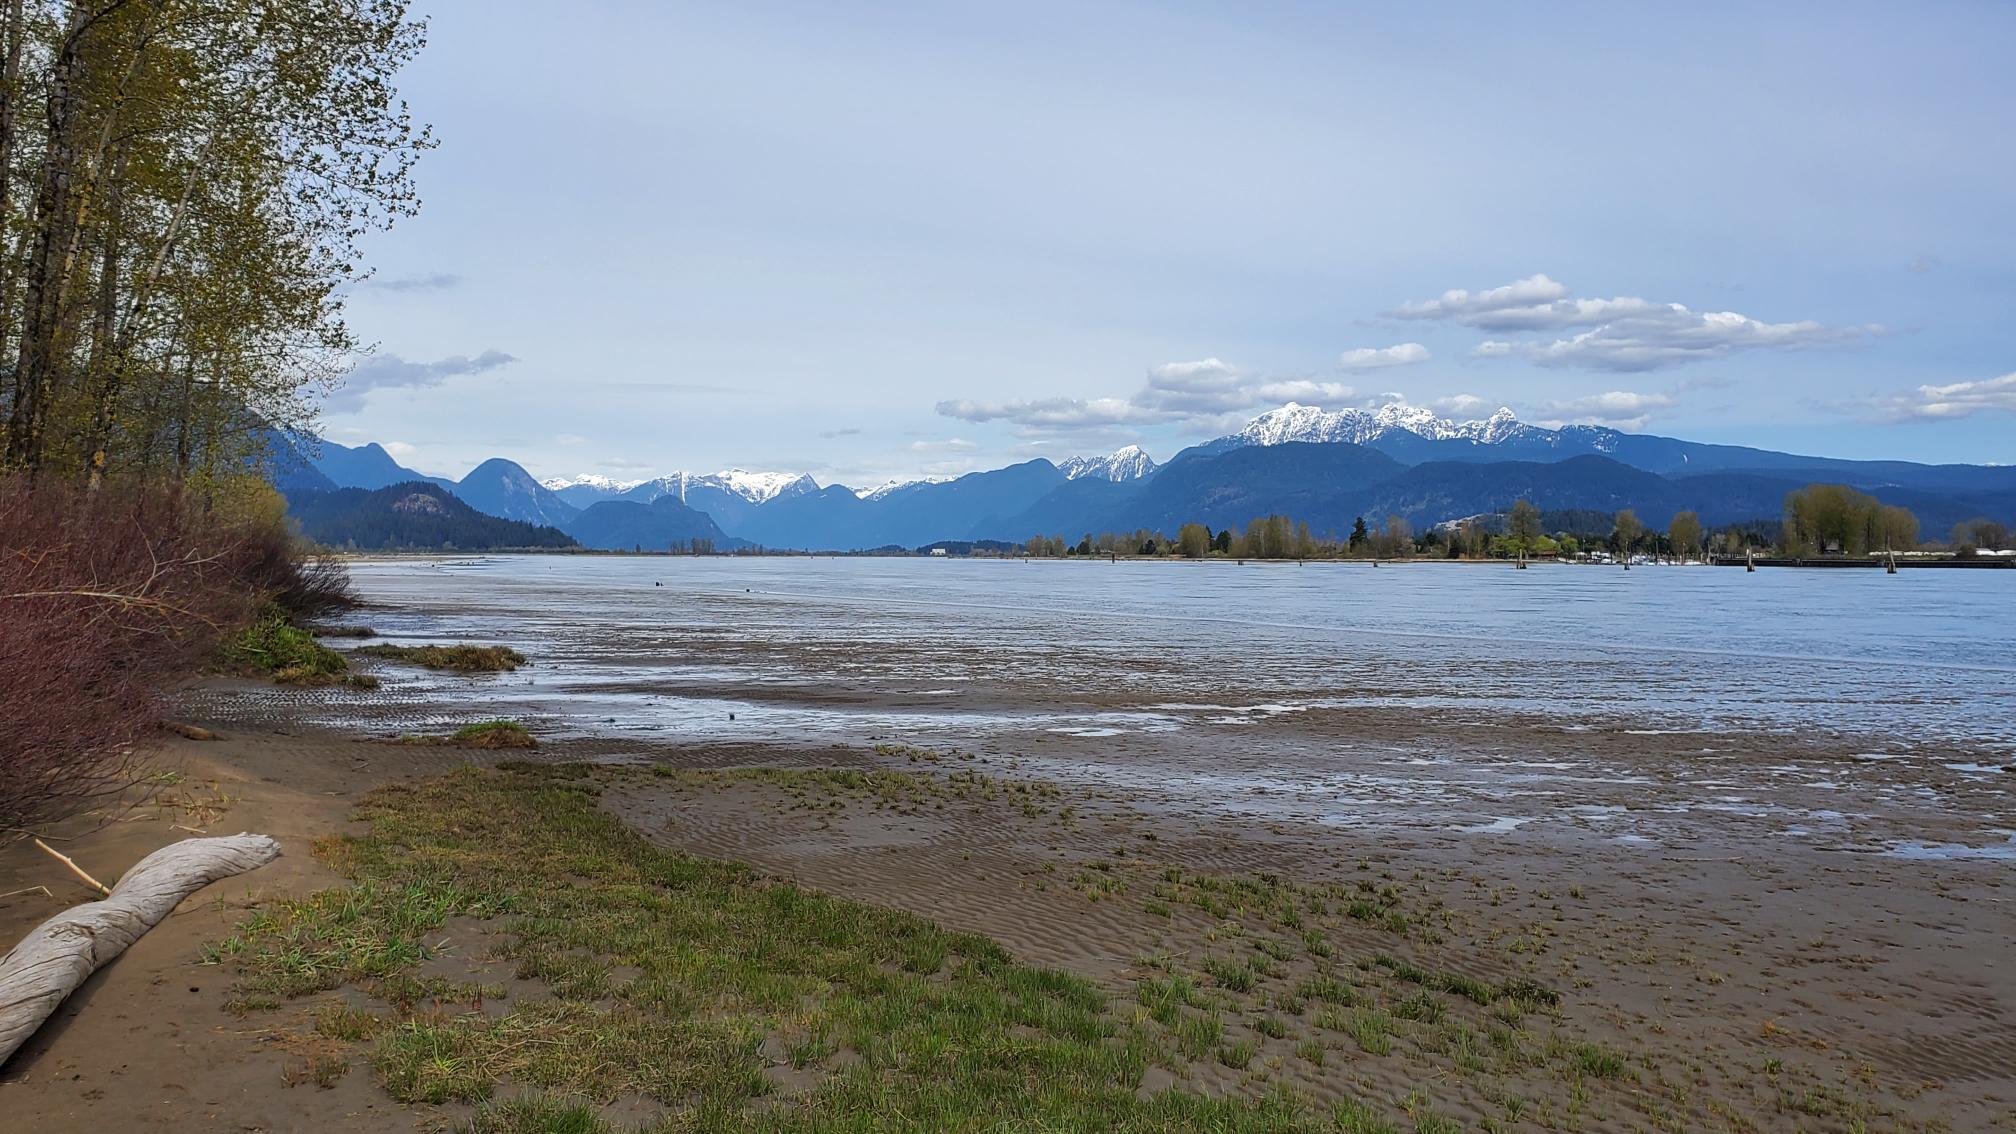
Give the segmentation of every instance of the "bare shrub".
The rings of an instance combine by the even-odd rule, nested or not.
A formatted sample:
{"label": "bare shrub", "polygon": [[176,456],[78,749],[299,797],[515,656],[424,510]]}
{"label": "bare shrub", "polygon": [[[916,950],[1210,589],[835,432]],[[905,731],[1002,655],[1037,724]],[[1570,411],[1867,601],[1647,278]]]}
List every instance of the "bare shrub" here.
{"label": "bare shrub", "polygon": [[93,492],[62,484],[0,478],[0,828],[15,831],[71,814],[131,786],[138,772],[137,751],[156,733],[165,688],[206,661],[222,637],[249,622],[262,604],[287,594],[324,611],[348,586],[301,562],[276,514],[230,515],[171,486],[112,486]]}

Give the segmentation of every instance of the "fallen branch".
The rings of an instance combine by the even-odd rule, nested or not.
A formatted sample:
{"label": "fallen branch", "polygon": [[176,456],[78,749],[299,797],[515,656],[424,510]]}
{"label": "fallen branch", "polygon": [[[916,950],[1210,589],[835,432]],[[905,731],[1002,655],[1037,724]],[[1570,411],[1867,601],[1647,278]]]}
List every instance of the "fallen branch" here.
{"label": "fallen branch", "polygon": [[86,872],[70,858],[48,846],[42,839],[36,837],[33,841],[37,847],[61,862],[76,876],[102,895],[109,897],[112,893],[111,889]]}
{"label": "fallen branch", "polygon": [[265,835],[241,834],[236,836],[186,840],[166,846],[147,856],[121,877],[106,899],[77,906],[43,923],[0,959],[0,1065],[4,1063],[78,986],[167,916],[191,894],[212,883],[265,865],[280,855],[279,843]]}

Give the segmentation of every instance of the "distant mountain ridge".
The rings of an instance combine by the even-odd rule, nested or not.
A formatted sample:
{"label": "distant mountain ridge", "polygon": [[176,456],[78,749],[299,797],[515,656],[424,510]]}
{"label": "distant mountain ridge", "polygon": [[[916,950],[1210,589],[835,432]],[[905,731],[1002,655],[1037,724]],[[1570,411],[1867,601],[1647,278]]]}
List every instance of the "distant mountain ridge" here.
{"label": "distant mountain ridge", "polygon": [[1576,425],[1552,428],[1520,422],[1509,409],[1461,422],[1406,404],[1332,411],[1291,403],[1259,415],[1236,433],[1189,448],[1160,465],[1135,445],[1104,456],[1031,461],[956,477],[894,481],[867,490],[821,484],[809,474],[731,470],[626,481],[591,474],[539,482],[514,462],[494,457],[457,482],[419,476],[374,444],[353,449],[329,443],[274,477],[290,497],[328,491],[348,478],[372,485],[389,478],[444,487],[481,513],[561,529],[590,547],[668,549],[703,538],[722,550],[744,545],[811,550],[859,550],[947,541],[1006,540],[1148,527],[1169,531],[1190,520],[1228,528],[1276,511],[1307,521],[1320,532],[1343,531],[1358,517],[1401,516],[1417,526],[1500,511],[1522,496],[1547,511],[1589,513],[1632,507],[1657,527],[1680,509],[1696,510],[1708,524],[1776,520],[1787,491],[1813,481],[1840,481],[1917,512],[1928,535],[1975,516],[2016,522],[2016,467],[1821,458]]}
{"label": "distant mountain ridge", "polygon": [[353,487],[299,493],[289,497],[289,511],[306,536],[326,545],[364,550],[480,550],[573,547],[576,541],[552,527],[502,519],[479,512],[436,483],[413,481],[372,489]]}

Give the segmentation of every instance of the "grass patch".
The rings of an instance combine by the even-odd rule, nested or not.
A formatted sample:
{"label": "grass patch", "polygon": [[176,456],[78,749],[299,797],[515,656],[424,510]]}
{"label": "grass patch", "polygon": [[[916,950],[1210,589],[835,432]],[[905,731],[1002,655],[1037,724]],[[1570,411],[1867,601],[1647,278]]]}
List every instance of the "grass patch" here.
{"label": "grass patch", "polygon": [[1521,1005],[1556,1005],[1560,998],[1558,992],[1529,980],[1519,979],[1496,985],[1460,973],[1429,971],[1387,953],[1373,955],[1371,963],[1387,970],[1400,979],[1427,989],[1459,995],[1480,1005],[1488,1006],[1501,999],[1515,1002]]}
{"label": "grass patch", "polygon": [[350,673],[347,659],[340,653],[320,644],[312,633],[294,625],[283,612],[270,609],[222,649],[224,665],[238,672],[269,675],[276,683],[303,686],[349,685],[362,688],[376,688],[375,678]]}
{"label": "grass patch", "polygon": [[418,665],[431,669],[464,672],[511,672],[528,663],[527,657],[517,651],[503,645],[481,646],[464,644],[448,646],[407,646],[382,644],[357,648],[358,655]]}
{"label": "grass patch", "polygon": [[465,726],[446,736],[433,736],[409,734],[399,738],[399,743],[414,746],[457,746],[496,750],[507,749],[529,749],[537,746],[536,740],[524,726],[510,720],[491,720]]}
{"label": "grass patch", "polygon": [[1360,1010],[1352,1014],[1348,1029],[1349,1033],[1362,1050],[1370,1054],[1383,1056],[1392,1053],[1392,1020],[1383,1013],[1369,1010]]}
{"label": "grass patch", "polygon": [[[324,841],[317,850],[352,882],[253,915],[209,959],[233,968],[241,1007],[251,1009],[347,984],[389,988],[410,977],[449,917],[491,920],[495,954],[550,983],[550,999],[516,998],[503,1016],[392,1004],[384,1014],[327,1009],[317,1024],[324,1037],[363,1045],[379,1081],[403,1103],[479,1103],[468,1129],[490,1133],[605,1130],[590,1107],[637,1093],[679,1109],[684,1129],[772,1131],[886,1129],[895,1114],[905,1129],[1220,1131],[1242,1134],[1327,1128],[1327,1122],[1288,1096],[1216,1100],[1173,1089],[1144,1099],[1135,1094],[1158,1044],[1109,1009],[1106,995],[1078,977],[1016,963],[990,939],[949,931],[905,913],[819,895],[733,865],[688,857],[649,844],[597,807],[598,788],[574,770],[511,765],[499,770],[464,769],[434,781],[378,789],[359,808],[370,834]],[[1186,986],[1142,984],[1138,996],[1202,1057],[1237,1058],[1241,1044],[1225,1044],[1220,1017],[1185,1006]],[[788,1106],[767,1106],[769,1039],[817,1076]],[[490,1099],[505,1079],[530,1093],[512,1101]]]}

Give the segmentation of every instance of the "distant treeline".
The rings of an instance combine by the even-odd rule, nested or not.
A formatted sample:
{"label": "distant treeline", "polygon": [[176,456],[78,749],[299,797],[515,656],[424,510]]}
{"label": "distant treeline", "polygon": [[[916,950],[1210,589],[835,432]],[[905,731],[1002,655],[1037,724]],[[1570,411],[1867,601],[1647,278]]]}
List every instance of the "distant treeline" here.
{"label": "distant treeline", "polygon": [[[1911,551],[1921,548],[1918,520],[1909,509],[1887,505],[1842,485],[1814,484],[1787,494],[1783,518],[1706,528],[1695,511],[1677,511],[1662,529],[1647,524],[1630,508],[1611,513],[1589,510],[1543,512],[1522,498],[1506,512],[1472,517],[1416,533],[1402,517],[1390,516],[1377,525],[1359,516],[1347,533],[1316,535],[1306,523],[1282,514],[1255,518],[1239,531],[1185,523],[1173,536],[1151,529],[1085,535],[1074,542],[1061,535],[1031,537],[1019,549],[1020,554],[1043,557],[1151,557],[1260,559],[1581,557],[1593,554],[1681,559],[1770,551],[1788,555],[1863,555],[1886,551]],[[1962,556],[2012,547],[2010,529],[1998,522],[1977,518],[1954,527],[1947,548]]]}

